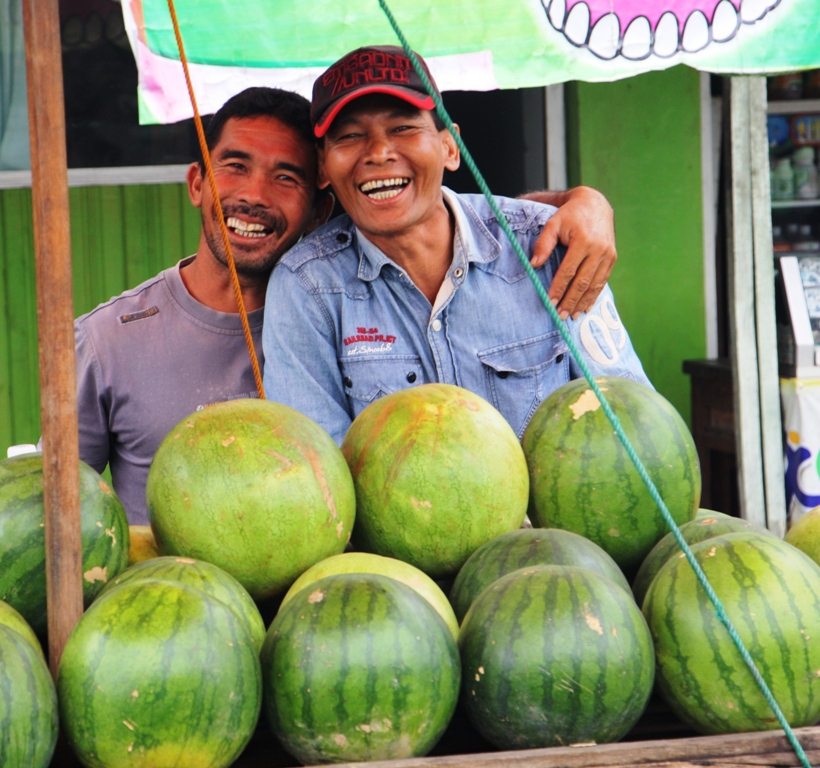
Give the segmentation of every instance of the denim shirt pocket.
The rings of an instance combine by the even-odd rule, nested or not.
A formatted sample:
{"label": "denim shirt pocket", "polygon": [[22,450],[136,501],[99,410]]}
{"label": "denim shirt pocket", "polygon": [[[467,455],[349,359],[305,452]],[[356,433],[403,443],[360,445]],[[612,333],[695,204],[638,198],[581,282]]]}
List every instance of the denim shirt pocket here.
{"label": "denim shirt pocket", "polygon": [[569,380],[568,347],[557,330],[544,335],[492,348],[478,353],[478,357],[484,366],[486,387],[491,403],[501,412],[520,438],[537,407],[550,393]]}
{"label": "denim shirt pocket", "polygon": [[354,418],[371,403],[380,397],[413,386],[424,383],[423,371],[420,358],[416,355],[391,355],[375,357],[344,357],[339,360],[344,389]]}

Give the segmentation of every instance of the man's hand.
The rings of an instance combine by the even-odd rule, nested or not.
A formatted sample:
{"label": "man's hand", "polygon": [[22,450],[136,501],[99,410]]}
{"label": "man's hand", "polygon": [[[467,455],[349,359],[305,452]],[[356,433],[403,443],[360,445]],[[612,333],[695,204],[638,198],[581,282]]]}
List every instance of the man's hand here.
{"label": "man's hand", "polygon": [[580,186],[564,192],[533,192],[521,197],[538,202],[558,206],[558,210],[545,226],[535,245],[531,261],[533,267],[538,268],[546,262],[559,241],[569,248],[549,289],[549,297],[563,320],[571,315],[574,319],[592,307],[607,281],[617,258],[612,207],[601,193],[589,187]]}

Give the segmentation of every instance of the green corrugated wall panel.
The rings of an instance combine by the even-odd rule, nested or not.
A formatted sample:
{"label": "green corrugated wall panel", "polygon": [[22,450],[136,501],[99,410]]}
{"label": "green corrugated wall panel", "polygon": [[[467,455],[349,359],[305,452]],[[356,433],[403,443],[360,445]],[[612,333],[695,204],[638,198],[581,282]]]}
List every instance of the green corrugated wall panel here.
{"label": "green corrugated wall panel", "polygon": [[577,83],[568,89],[568,140],[570,183],[590,185],[604,191],[614,208],[619,259],[610,280],[622,316],[651,381],[685,418],[690,421],[690,379],[681,371],[682,360],[706,356],[704,286],[699,73],[681,65],[662,72],[649,73],[608,84]]}
{"label": "green corrugated wall panel", "polygon": [[[181,184],[74,188],[70,190],[72,259],[75,314],[82,314],[100,303],[145,280],[196,250],[199,233],[199,212],[190,205],[185,185]],[[5,447],[11,444],[36,441],[40,431],[36,317],[36,295],[30,189],[0,191],[0,318],[0,457],[5,456]]]}

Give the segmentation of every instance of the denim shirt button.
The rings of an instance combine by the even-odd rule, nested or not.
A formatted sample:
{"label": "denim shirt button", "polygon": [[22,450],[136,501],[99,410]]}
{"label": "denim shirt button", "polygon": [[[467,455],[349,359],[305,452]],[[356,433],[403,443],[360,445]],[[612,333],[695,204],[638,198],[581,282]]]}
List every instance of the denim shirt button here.
{"label": "denim shirt button", "polygon": [[463,274],[464,270],[460,267],[459,267],[455,269],[453,274],[455,278],[460,278]]}
{"label": "denim shirt button", "polygon": [[336,237],[336,241],[339,243],[347,243],[349,239],[349,235],[346,233],[339,232]]}
{"label": "denim shirt button", "polygon": [[559,363],[563,362],[564,356],[563,352],[562,354],[559,354],[555,359],[556,364],[561,364]]}
{"label": "denim shirt button", "polygon": [[412,371],[407,374],[406,378],[407,382],[412,383],[416,381],[417,377],[416,373]]}
{"label": "denim shirt button", "polygon": [[441,330],[442,326],[441,320],[437,319],[433,321],[432,326],[433,331],[437,332]]}
{"label": "denim shirt button", "polygon": [[509,371],[508,371],[500,370],[502,371],[497,371],[497,377],[501,379],[505,379],[509,376]]}
{"label": "denim shirt button", "polygon": [[352,380],[349,376],[345,376],[343,380],[344,385],[349,388],[352,387]]}

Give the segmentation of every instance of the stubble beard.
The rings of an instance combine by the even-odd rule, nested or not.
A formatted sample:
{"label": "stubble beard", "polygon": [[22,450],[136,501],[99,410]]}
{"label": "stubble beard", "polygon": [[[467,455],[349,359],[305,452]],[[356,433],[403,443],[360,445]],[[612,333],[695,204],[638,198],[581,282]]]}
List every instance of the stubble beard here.
{"label": "stubble beard", "polygon": [[[277,240],[265,251],[260,252],[251,243],[246,246],[231,243],[231,247],[237,274],[246,277],[255,279],[263,277],[267,278],[280,257],[289,249],[290,245],[280,239],[287,229],[287,223],[284,217],[250,206],[237,205],[223,208],[223,214],[226,221],[230,216],[244,215],[260,222],[276,236]],[[229,263],[218,222],[218,215],[215,206],[212,207],[210,220],[213,226],[207,227],[204,209],[202,215],[202,226],[209,249],[219,263],[228,269]],[[252,258],[245,259],[246,253]]]}

